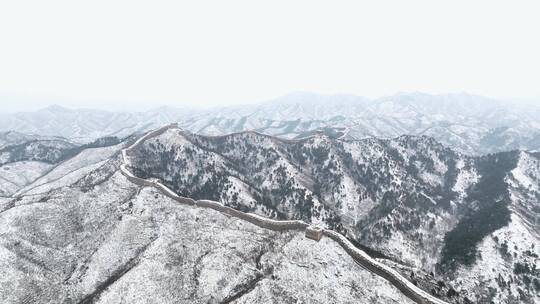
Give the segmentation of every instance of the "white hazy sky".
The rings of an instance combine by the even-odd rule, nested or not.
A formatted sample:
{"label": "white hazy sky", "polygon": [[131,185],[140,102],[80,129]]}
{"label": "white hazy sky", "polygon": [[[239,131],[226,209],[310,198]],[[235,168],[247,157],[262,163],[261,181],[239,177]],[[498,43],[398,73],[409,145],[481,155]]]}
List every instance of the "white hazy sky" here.
{"label": "white hazy sky", "polygon": [[361,1],[232,0],[222,1],[112,1],[31,1],[0,1],[0,110],[14,110],[45,106],[53,103],[75,107],[144,108],[159,104],[182,105],[208,105],[258,102],[297,90],[327,93],[349,93],[372,97],[403,91],[422,91],[431,93],[466,92],[497,97],[540,97],[540,1],[455,0]]}

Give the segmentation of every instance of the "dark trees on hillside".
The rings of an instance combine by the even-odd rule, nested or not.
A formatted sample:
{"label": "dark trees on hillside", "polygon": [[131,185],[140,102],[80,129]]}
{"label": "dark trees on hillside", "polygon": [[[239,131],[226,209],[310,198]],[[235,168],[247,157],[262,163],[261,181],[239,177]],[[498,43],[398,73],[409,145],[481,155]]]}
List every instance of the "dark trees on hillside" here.
{"label": "dark trees on hillside", "polygon": [[459,264],[470,265],[475,261],[477,253],[476,246],[483,238],[496,230],[505,226],[510,222],[510,211],[508,207],[510,199],[505,180],[506,174],[517,166],[518,152],[507,152],[486,156],[477,160],[477,168],[482,179],[469,191],[468,199],[469,205],[465,206],[464,216],[453,230],[449,231],[445,237],[445,243],[442,253],[442,257],[438,267],[440,271],[454,270]]}

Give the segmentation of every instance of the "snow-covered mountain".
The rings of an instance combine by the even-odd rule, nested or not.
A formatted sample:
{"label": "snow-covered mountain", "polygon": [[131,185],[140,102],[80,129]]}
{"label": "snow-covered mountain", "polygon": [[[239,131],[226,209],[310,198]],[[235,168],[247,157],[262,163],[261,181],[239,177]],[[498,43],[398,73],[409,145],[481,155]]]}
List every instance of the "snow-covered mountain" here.
{"label": "snow-covered mountain", "polygon": [[[483,156],[468,156],[445,147],[430,137],[401,136],[391,139],[342,140],[320,133],[298,140],[291,140],[250,132],[207,137],[174,128],[145,141],[130,153],[131,171],[140,176],[159,180],[181,195],[197,199],[213,199],[240,210],[280,219],[300,219],[339,231],[379,261],[393,268],[425,291],[450,303],[537,303],[540,299],[539,231],[540,207],[540,154],[531,152],[504,152]],[[0,303],[120,303],[124,302],[203,303],[301,302],[320,303],[409,303],[410,299],[387,281],[357,265],[336,243],[324,238],[318,243],[306,240],[300,232],[279,233],[263,229],[214,211],[183,206],[152,188],[140,188],[120,174],[121,150],[135,140],[131,137],[122,141],[115,138],[104,138],[85,145],[35,138],[2,148],[8,159],[0,168]]]}
{"label": "snow-covered mountain", "polygon": [[295,93],[266,103],[245,107],[225,108],[215,112],[210,112],[189,121],[180,121],[183,128],[200,134],[213,135],[220,135],[248,130],[286,138],[299,138],[318,132],[324,132],[333,136],[354,139],[373,137],[391,138],[403,135],[425,135],[433,137],[448,147],[469,154],[480,154],[518,149],[527,150],[540,150],[540,106],[521,106],[474,95],[464,94],[431,95],[422,93],[402,94],[371,100],[364,98],[346,95],[320,95],[305,93]]}
{"label": "snow-covered mountain", "polygon": [[512,151],[474,157],[461,154],[445,147],[429,137],[402,136],[392,139],[367,139],[356,141],[342,141],[320,134],[299,140],[286,140],[251,132],[240,133],[224,136],[207,137],[175,129],[147,141],[133,152],[133,172],[144,178],[157,178],[182,196],[221,201],[234,208],[281,219],[299,219],[339,230],[361,245],[373,249],[376,254],[434,275],[443,284],[450,284],[461,297],[484,303],[534,303],[540,301],[540,246],[540,204],[540,159],[537,153]]}
{"label": "snow-covered mountain", "polygon": [[183,120],[189,113],[180,109],[160,108],[146,112],[110,112],[101,110],[89,109],[79,109],[75,110],[57,106],[51,106],[34,112],[25,112],[5,114],[0,114],[0,130],[11,131],[15,130],[19,133],[26,134],[35,134],[41,136],[61,136],[69,139],[75,142],[85,143],[90,142],[102,137],[115,136],[122,138],[130,135],[134,133],[144,131],[161,126],[171,121],[179,120]]}
{"label": "snow-covered mountain", "polygon": [[54,141],[54,140],[68,142],[70,141],[65,138],[54,136],[49,136],[51,137],[40,135],[36,135],[26,134],[15,131],[7,131],[5,132],[0,132],[0,148],[3,148],[7,146],[11,146],[24,143],[35,140],[47,140]]}
{"label": "snow-covered mountain", "polygon": [[[316,242],[305,238],[302,231],[282,232],[267,230],[212,210],[182,205],[150,187],[142,188],[130,182],[120,171],[121,158],[120,149],[128,143],[124,142],[116,145],[84,148],[77,154],[61,162],[51,164],[46,173],[16,194],[0,198],[0,303],[253,303],[414,303],[387,281],[357,265],[339,245],[328,238]],[[12,166],[25,161],[6,164]]]}
{"label": "snow-covered mountain", "polygon": [[425,135],[433,137],[448,147],[469,154],[480,154],[518,149],[525,150],[540,150],[540,107],[532,105],[519,105],[474,95],[459,94],[434,95],[419,93],[399,94],[372,100],[352,95],[323,95],[308,93],[295,93],[260,104],[202,109],[164,107],[145,112],[110,112],[95,110],[72,110],[55,106],[32,112],[0,115],[0,131],[16,130],[23,133],[66,137],[73,141],[88,142],[100,137],[109,136],[124,137],[136,132],[141,132],[173,122],[179,122],[184,129],[207,135],[221,135],[249,130],[285,138],[295,138],[307,136],[316,132],[324,132],[333,136],[354,139],[373,137],[393,138],[402,135]]}
{"label": "snow-covered mountain", "polygon": [[[44,137],[28,136],[25,141],[20,142],[0,148],[0,196],[8,197],[21,192],[33,191],[41,186],[48,188],[57,183],[74,176],[80,177],[88,171],[82,168],[91,165],[96,165],[110,157],[122,147],[119,139],[110,137],[102,138],[88,144],[79,145],[60,138],[49,139]],[[23,140],[23,136],[18,138]]]}

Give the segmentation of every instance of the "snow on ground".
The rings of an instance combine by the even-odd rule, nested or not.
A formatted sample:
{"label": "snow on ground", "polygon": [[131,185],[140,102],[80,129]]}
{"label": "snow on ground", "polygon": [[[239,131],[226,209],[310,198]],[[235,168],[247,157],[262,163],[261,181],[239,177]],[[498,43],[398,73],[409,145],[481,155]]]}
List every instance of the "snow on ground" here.
{"label": "snow on ground", "polygon": [[97,169],[107,162],[107,160],[104,160],[81,168],[70,172],[60,178],[34,187],[29,189],[24,193],[27,195],[31,195],[48,192],[48,191],[62,187],[70,185],[76,182],[83,177],[89,173]]}
{"label": "snow on ground", "polygon": [[520,154],[518,163],[515,169],[511,172],[513,177],[522,188],[528,189],[536,192],[540,191],[540,177],[539,173],[540,171],[539,164],[539,160],[531,156],[525,152],[521,152]]}
{"label": "snow on ground", "polygon": [[[25,193],[39,186],[43,185],[42,190],[47,189],[53,189],[50,187],[55,187],[69,184],[70,181],[75,181],[76,177],[80,178],[94,169],[115,154],[125,145],[122,143],[117,145],[106,147],[86,149],[74,157],[66,161],[59,164],[52,170],[29,185],[20,190],[18,193]],[[31,192],[36,193],[36,190]]]}
{"label": "snow on ground", "polygon": [[339,191],[334,193],[334,202],[340,202],[341,208],[340,213],[345,223],[352,226],[359,220],[361,216],[365,215],[370,210],[364,210],[365,213],[360,212],[360,209],[367,207],[366,204],[359,204],[361,198],[357,191],[357,187],[355,184],[353,179],[347,174],[343,174],[343,178],[341,180],[340,187]]}
{"label": "snow on ground", "polygon": [[240,204],[244,204],[251,208],[259,208],[264,207],[260,204],[257,204],[254,198],[250,195],[250,191],[248,185],[247,185],[236,177],[229,176],[227,178],[231,186],[227,191],[226,194],[229,198],[236,194],[237,198],[236,202]]}
{"label": "snow on ground", "polygon": [[[324,237],[319,243],[304,237],[303,232],[280,232],[263,229],[249,223],[213,210],[180,204],[162,195],[154,188],[138,188],[117,172],[104,181],[85,179],[84,190],[77,185],[56,190],[43,195],[23,196],[12,206],[0,214],[0,303],[79,303],[85,299],[95,303],[224,303],[237,299],[235,303],[362,303],[413,303],[385,280],[359,267],[338,244]],[[115,170],[110,162],[103,166]]]}
{"label": "snow on ground", "polygon": [[466,190],[472,185],[478,182],[479,178],[478,174],[474,168],[468,169],[465,168],[465,162],[463,159],[459,159],[456,165],[456,168],[459,172],[452,190],[458,193],[462,199],[466,194]]}
{"label": "snow on ground", "polygon": [[[340,302],[373,303],[392,301],[400,303],[412,303],[395,288],[381,283],[379,277],[364,270],[357,265],[351,264],[351,258],[330,239],[324,238],[318,243],[307,239],[298,234],[281,248],[282,253],[276,256],[263,256],[262,263],[269,262],[279,265],[274,268],[274,275],[280,280],[278,284],[271,280],[265,280],[251,293],[239,301],[239,303],[247,303],[264,302],[264,299],[283,293],[287,295],[282,298],[283,302],[318,303],[336,303]],[[294,286],[290,290],[284,290],[282,286]]]}
{"label": "snow on ground", "polygon": [[442,177],[439,175],[437,175],[427,171],[422,171],[418,176],[426,183],[427,183],[433,186],[441,185],[443,182]]}
{"label": "snow on ground", "polygon": [[413,265],[415,267],[419,268],[425,266],[415,251],[415,244],[411,243],[409,240],[405,239],[402,233],[393,233],[391,237],[387,239],[384,243],[384,248],[393,253],[402,261],[407,264]]}
{"label": "snow on ground", "polygon": [[[387,252],[396,257],[404,263],[422,269],[427,272],[435,271],[436,265],[439,261],[440,257],[440,251],[444,244],[444,237],[447,231],[449,231],[456,225],[457,220],[447,213],[440,214],[428,214],[420,226],[416,229],[414,234],[396,230],[392,232],[392,236],[382,242],[378,246]],[[391,221],[399,217],[394,212],[388,216]]]}
{"label": "snow on ground", "polygon": [[22,161],[20,162],[16,162],[0,166],[0,194],[9,195],[32,182],[48,171],[53,165],[36,161]]}
{"label": "snow on ground", "polygon": [[[540,239],[530,234],[527,228],[516,214],[512,214],[511,219],[511,223],[507,226],[494,232],[491,236],[487,236],[478,246],[478,250],[481,256],[472,267],[463,267],[455,274],[459,279],[454,282],[456,289],[460,288],[472,294],[479,293],[483,293],[487,288],[500,289],[497,280],[499,277],[511,286],[511,296],[519,298],[518,288],[523,288],[522,282],[517,281],[514,271],[515,262],[522,262],[528,260],[534,260],[522,254],[525,251],[530,251],[540,257]],[[508,298],[509,294],[505,292],[500,292],[498,298],[493,299],[494,303],[508,303]],[[502,245],[506,243],[508,252],[502,255]],[[536,269],[540,269],[540,260],[535,259]],[[540,294],[537,294],[536,301],[540,301]]]}
{"label": "snow on ground", "polygon": [[[149,303],[218,303],[238,295],[236,303],[384,303],[413,303],[388,282],[356,265],[344,250],[330,239],[324,238],[319,243],[306,239],[301,231],[281,233],[262,229],[248,223],[211,210],[180,205],[160,196],[155,197],[155,190],[146,188],[134,202],[134,214],[142,213],[138,216],[152,218],[159,225],[157,238],[145,251],[137,266],[129,271],[103,294],[98,303],[122,303],[126,302]],[[109,254],[126,248],[110,248]],[[111,260],[109,255],[103,255],[103,261]]]}

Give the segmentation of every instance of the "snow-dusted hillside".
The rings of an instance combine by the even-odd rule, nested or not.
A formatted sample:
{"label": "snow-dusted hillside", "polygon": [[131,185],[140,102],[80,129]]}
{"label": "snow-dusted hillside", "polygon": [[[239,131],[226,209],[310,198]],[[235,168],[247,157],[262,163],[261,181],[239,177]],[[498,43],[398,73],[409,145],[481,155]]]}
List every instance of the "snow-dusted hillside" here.
{"label": "snow-dusted hillside", "polygon": [[59,164],[45,174],[17,192],[18,195],[23,194],[29,194],[44,193],[56,188],[59,188],[74,183],[92,171],[105,164],[105,162],[115,154],[119,152],[124,145],[123,143],[111,146],[85,149],[75,156]]}
{"label": "snow-dusted hillside", "polygon": [[212,210],[181,205],[150,188],[141,189],[128,181],[119,171],[120,158],[115,156],[71,186],[56,189],[49,192],[0,201],[0,303],[247,303],[261,302],[282,303],[412,303],[402,293],[386,281],[355,264],[339,245],[329,239],[316,242],[306,239],[301,232],[272,232]]}
{"label": "snow-dusted hillside", "polygon": [[[426,291],[450,303],[535,303],[539,301],[539,268],[540,162],[538,153],[507,152],[478,157],[467,156],[446,148],[431,138],[403,136],[392,139],[339,140],[319,133],[300,140],[287,140],[251,132],[238,133],[226,136],[207,137],[176,129],[171,129],[130,150],[131,170],[138,176],[157,178],[181,195],[198,199],[214,199],[238,209],[280,219],[301,219],[337,230]],[[0,288],[1,302],[12,303],[24,302],[53,303],[59,299],[66,303],[93,302],[99,303],[142,302],[158,299],[162,302],[225,302],[248,303],[270,299],[277,302],[315,302],[405,303],[410,300],[387,282],[357,266],[337,244],[324,239],[318,244],[294,233],[279,233],[263,230],[213,211],[181,206],[149,188],[141,191],[119,174],[120,150],[128,144],[113,138],[104,138],[87,145],[44,145],[55,141],[31,140],[2,148],[8,159],[0,169],[0,265]],[[309,292],[318,288],[332,292]],[[16,286],[20,292],[7,294]]]}
{"label": "snow-dusted hillside", "polygon": [[44,174],[54,165],[37,161],[20,161],[0,166],[0,196],[4,196],[6,197],[10,196],[25,186],[31,183]]}
{"label": "snow-dusted hillside", "polygon": [[123,147],[117,138],[101,138],[89,144],[77,145],[62,139],[36,139],[30,135],[31,140],[24,141],[28,137],[20,137],[18,143],[0,148],[0,196],[6,197],[28,193],[44,192],[73,183],[89,172],[98,167]]}
{"label": "snow-dusted hillside", "polygon": [[[99,138],[109,136],[115,136],[121,138],[126,137],[134,133],[156,128],[169,122],[186,118],[190,113],[177,109],[173,109],[160,108],[155,110],[142,113],[136,112],[109,112],[100,110],[88,109],[73,110],[57,106],[51,106],[34,112],[27,112],[4,114],[0,114],[0,130],[5,131],[16,131],[20,134],[36,134],[44,136],[63,136],[75,142],[84,143],[91,142]],[[3,139],[0,135],[0,145]]]}
{"label": "snow-dusted hillside", "polygon": [[61,140],[30,140],[19,144],[6,146],[0,149],[0,165],[3,165],[7,163],[22,161],[26,160],[39,161],[47,163],[54,163],[59,161],[66,157],[66,153],[76,146],[69,142]]}
{"label": "snow-dusted hillside", "polygon": [[[533,153],[508,152],[479,157],[466,156],[443,147],[431,138],[402,136],[391,140],[369,139],[358,141],[340,141],[320,134],[305,139],[290,141],[250,132],[214,137],[205,137],[178,130],[170,130],[159,136],[148,140],[132,153],[134,164],[132,170],[141,177],[156,177],[181,195],[194,198],[219,200],[233,207],[276,218],[301,219],[339,230],[358,242],[394,259],[435,273],[436,277],[456,286],[458,293],[472,300],[489,299],[500,304],[515,300],[538,301],[540,275],[536,263],[540,248],[524,248],[509,260],[508,268],[498,260],[506,258],[504,251],[490,249],[489,240],[497,238],[503,243],[503,236],[518,241],[517,235],[531,244],[538,243],[539,228],[535,221],[540,213],[537,193],[539,172],[538,159]],[[485,275],[485,263],[489,263],[496,273],[508,279],[505,284],[497,284],[498,277]],[[526,263],[520,259],[527,256]]]}
{"label": "snow-dusted hillside", "polygon": [[50,136],[34,135],[26,134],[11,130],[11,131],[0,132],[0,149],[9,146],[21,144],[25,142],[33,141],[38,140],[59,140],[68,141],[67,139],[55,136]]}
{"label": "snow-dusted hillside", "polygon": [[[249,130],[285,138],[296,138],[319,132],[325,132],[334,136],[355,139],[374,137],[392,138],[402,135],[425,135],[433,137],[446,146],[470,154],[479,154],[517,149],[526,150],[540,150],[540,107],[532,105],[516,105],[479,96],[464,94],[431,95],[420,93],[400,94],[371,100],[366,98],[349,95],[322,95],[307,93],[293,93],[272,101],[251,105],[222,107],[206,109],[176,108],[164,107],[145,112],[110,112],[95,110],[72,110],[54,106],[34,112],[0,115],[0,130],[16,130],[27,134],[60,135],[75,141],[89,142],[99,137],[108,136],[124,137],[133,133],[146,131],[173,122],[178,122],[186,130],[205,135],[220,135]],[[0,134],[0,147],[3,142]]]}

